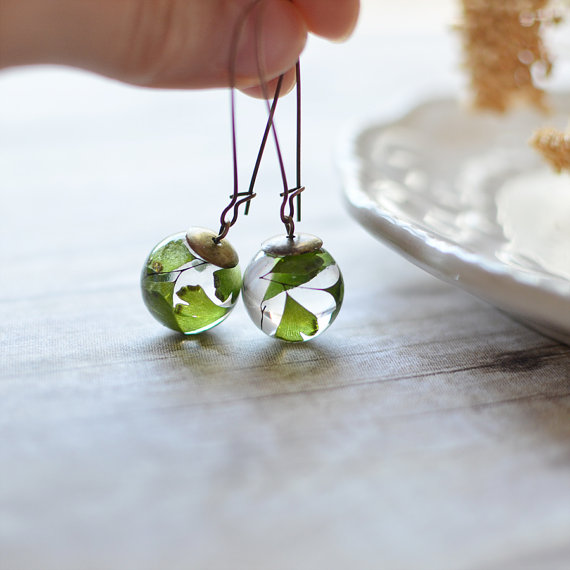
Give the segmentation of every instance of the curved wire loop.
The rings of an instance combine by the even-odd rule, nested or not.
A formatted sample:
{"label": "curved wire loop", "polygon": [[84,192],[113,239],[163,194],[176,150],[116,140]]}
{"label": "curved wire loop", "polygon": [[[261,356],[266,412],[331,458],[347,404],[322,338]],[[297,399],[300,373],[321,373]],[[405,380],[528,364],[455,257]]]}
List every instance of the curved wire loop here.
{"label": "curved wire loop", "polygon": [[[283,192],[281,195],[283,199],[280,210],[280,214],[281,220],[285,226],[288,238],[293,238],[295,229],[294,216],[295,211],[294,200],[296,197],[299,204],[300,195],[305,189],[305,187],[298,187],[287,191],[287,193]],[[284,213],[288,205],[289,210],[288,214]]]}
{"label": "curved wire loop", "polygon": [[[282,155],[274,120],[269,106],[266,85],[262,80],[261,85],[264,98],[267,102],[270,116],[269,119],[276,149],[284,189],[281,195],[283,199],[280,209],[280,217],[282,222],[285,226],[287,233],[287,237],[294,238],[295,225],[294,221],[295,207],[293,203],[293,198],[296,198],[297,204],[297,221],[301,221],[301,193],[306,189],[302,186],[301,179],[301,90],[300,61],[298,60],[295,67],[296,83],[296,187],[291,189],[288,183]],[[258,67],[258,73],[261,78],[265,77],[258,57],[257,63]],[[285,213],[287,206],[289,209],[289,214]],[[278,79],[282,81],[283,75]]]}
{"label": "curved wire loop", "polygon": [[[249,186],[248,192],[239,192],[238,178],[236,128],[235,85],[236,81],[235,73],[237,50],[237,44],[247,18],[262,0],[254,0],[244,11],[235,29],[231,44],[230,59],[230,89],[232,140],[233,178],[233,193],[228,204],[221,213],[219,234],[214,238],[214,242],[218,243],[227,236],[229,230],[237,221],[239,214],[239,208],[242,204],[246,204],[244,214],[248,215],[251,201],[256,195],[253,191],[269,134],[272,131],[283,183],[282,202],[280,210],[280,216],[290,238],[294,237],[295,224],[293,219],[295,212],[294,198],[297,198],[297,221],[301,220],[301,194],[305,189],[301,184],[301,99],[300,76],[300,64],[298,60],[295,67],[297,96],[296,103],[297,110],[296,133],[296,188],[290,189],[289,187],[280,146],[275,125],[274,118],[284,79],[284,75],[279,76],[272,102],[270,106],[266,80],[267,76],[262,67],[259,45],[259,36],[256,43],[256,59],[258,75],[263,96],[266,102],[268,110],[268,117]],[[228,213],[233,210],[231,220],[226,219]]]}
{"label": "curved wire loop", "polygon": [[[247,18],[263,0],[254,0],[243,12],[235,28],[230,47],[230,58],[229,73],[231,116],[232,143],[233,179],[233,192],[228,205],[223,210],[220,216],[220,229],[218,235],[214,238],[214,242],[218,243],[227,236],[229,230],[237,221],[239,214],[239,208],[242,204],[246,204],[245,214],[249,213],[249,206],[251,201],[256,195],[253,190],[271,126],[282,85],[282,78],[279,79],[274,96],[269,116],[253,172],[248,191],[244,193],[239,193],[237,157],[236,114],[235,95],[236,71],[237,45]],[[230,211],[232,211],[231,220],[225,219]],[[257,49],[258,69],[259,67],[259,54]]]}
{"label": "curved wire loop", "polygon": [[[253,191],[264,151],[282,86],[283,76],[281,76],[278,81],[269,116],[264,133],[262,141],[257,157],[250,183],[248,191],[240,193],[238,187],[237,159],[235,117],[234,89],[232,86],[232,134],[234,161],[234,190],[229,203],[220,215],[220,228],[218,236],[213,240],[218,243],[227,236],[229,230],[237,221],[239,214],[239,207],[245,203],[246,207],[244,213],[246,216],[249,212],[250,201],[257,195]],[[233,208],[233,212],[231,221],[226,221],[226,216]],[[245,196],[240,200],[238,198],[242,196]]]}
{"label": "curved wire loop", "polygon": [[[296,188],[285,190],[282,195],[283,199],[280,210],[280,214],[281,220],[285,226],[288,238],[293,238],[295,230],[294,216],[295,212],[294,200],[296,197],[297,213],[297,221],[301,222],[301,193],[306,189],[301,183],[301,94],[300,71],[300,63],[298,59],[295,67],[296,75],[296,171]],[[284,213],[288,204],[289,210],[288,215]]]}

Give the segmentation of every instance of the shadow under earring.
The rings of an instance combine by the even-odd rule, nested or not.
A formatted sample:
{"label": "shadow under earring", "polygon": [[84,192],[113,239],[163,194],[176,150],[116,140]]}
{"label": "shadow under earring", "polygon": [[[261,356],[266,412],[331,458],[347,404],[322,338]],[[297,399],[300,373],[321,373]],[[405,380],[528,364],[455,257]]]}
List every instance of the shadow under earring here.
{"label": "shadow under earring", "polygon": [[297,186],[290,191],[288,185],[274,122],[271,117],[271,124],[284,186],[280,215],[286,229],[286,235],[272,238],[264,242],[261,249],[246,268],[243,278],[242,296],[249,315],[255,324],[267,335],[289,342],[302,342],[317,337],[331,325],[340,311],[344,294],[344,284],[341,272],[333,257],[325,250],[321,238],[307,234],[295,234],[294,213],[294,201],[297,200],[297,220],[300,221],[300,196],[304,189],[301,183],[301,113],[300,66],[298,61],[296,67],[297,91]]}

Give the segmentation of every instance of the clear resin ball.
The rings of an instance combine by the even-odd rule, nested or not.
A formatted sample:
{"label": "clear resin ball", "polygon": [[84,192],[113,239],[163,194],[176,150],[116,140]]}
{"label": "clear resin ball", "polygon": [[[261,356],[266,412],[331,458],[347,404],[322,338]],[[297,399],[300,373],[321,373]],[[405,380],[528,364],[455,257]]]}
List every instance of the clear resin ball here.
{"label": "clear resin ball", "polygon": [[[241,274],[239,266],[224,268],[209,262],[199,256],[190,246],[188,240],[189,233],[176,234],[165,239],[152,250],[145,263],[141,277],[141,288],[144,302],[151,314],[162,324],[176,331],[189,335],[196,334],[210,329],[226,319],[238,300],[241,284]],[[210,241],[214,233],[205,230]],[[233,249],[226,241],[225,246]]]}
{"label": "clear resin ball", "polygon": [[322,241],[313,236],[301,235],[293,239],[287,238],[275,238],[264,243],[261,249],[250,263],[244,272],[242,294],[247,311],[254,322],[261,330],[270,336],[291,342],[302,342],[314,338],[323,332],[332,324],[341,308],[344,291],[343,279],[339,268],[332,256],[322,247]]}

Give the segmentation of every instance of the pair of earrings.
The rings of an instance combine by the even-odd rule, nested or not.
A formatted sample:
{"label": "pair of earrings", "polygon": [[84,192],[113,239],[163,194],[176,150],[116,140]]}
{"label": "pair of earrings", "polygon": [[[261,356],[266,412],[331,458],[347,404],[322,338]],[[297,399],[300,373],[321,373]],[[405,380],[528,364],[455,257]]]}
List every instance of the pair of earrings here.
{"label": "pair of earrings", "polygon": [[217,235],[209,230],[193,227],[186,233],[175,234],[158,244],[151,252],[144,266],[141,281],[144,302],[153,316],[165,326],[187,335],[197,334],[210,329],[224,321],[235,306],[241,291],[246,308],[253,322],[267,335],[286,341],[299,342],[315,338],[332,324],[340,309],[343,297],[343,280],[338,266],[332,257],[322,246],[322,240],[304,233],[294,237],[281,236],[266,241],[247,267],[242,278],[237,253],[226,239],[216,242]]}
{"label": "pair of earrings", "polygon": [[[300,218],[300,195],[304,188],[300,182],[301,127],[300,65],[296,64],[297,93],[297,186],[289,188],[273,118],[284,77],[279,78],[271,106],[267,102],[269,115],[248,191],[240,194],[238,186],[234,87],[231,88],[231,108],[234,190],[230,202],[220,215],[221,227],[218,233],[199,227],[166,238],[154,247],[144,265],[141,278],[143,299],[151,314],[165,326],[189,336],[209,330],[225,320],[236,305],[241,292],[249,316],[262,331],[272,337],[291,342],[302,342],[316,337],[329,327],[335,319],[342,305],[344,290],[342,274],[333,257],[324,249],[322,240],[309,234],[295,234],[294,213],[296,200],[298,222]],[[283,189],[280,215],[287,234],[266,240],[241,277],[238,254],[225,237],[237,220],[240,206],[245,204],[245,215],[254,196],[253,189],[269,133],[273,134],[283,182]],[[231,85],[235,84],[235,56],[236,34],[232,50]],[[258,69],[264,91],[263,73]],[[231,220],[225,219],[231,210]]]}

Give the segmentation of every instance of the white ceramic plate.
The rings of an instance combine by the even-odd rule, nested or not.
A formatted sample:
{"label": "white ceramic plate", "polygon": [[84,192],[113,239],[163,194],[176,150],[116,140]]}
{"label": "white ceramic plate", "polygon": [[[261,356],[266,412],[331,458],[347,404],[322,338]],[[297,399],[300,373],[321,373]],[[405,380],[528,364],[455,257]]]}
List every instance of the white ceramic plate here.
{"label": "white ceramic plate", "polygon": [[365,228],[425,270],[476,295],[547,335],[570,344],[570,176],[553,174],[526,142],[537,126],[554,125],[564,129],[570,115],[570,94],[558,94],[552,98],[556,114],[546,117],[529,110],[520,110],[505,116],[471,113],[454,101],[442,99],[426,102],[395,121],[359,129],[343,151],[344,188],[350,211]]}

